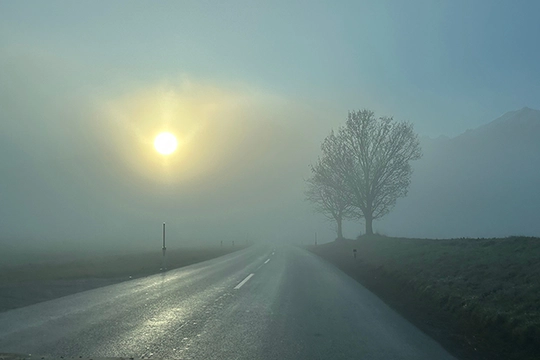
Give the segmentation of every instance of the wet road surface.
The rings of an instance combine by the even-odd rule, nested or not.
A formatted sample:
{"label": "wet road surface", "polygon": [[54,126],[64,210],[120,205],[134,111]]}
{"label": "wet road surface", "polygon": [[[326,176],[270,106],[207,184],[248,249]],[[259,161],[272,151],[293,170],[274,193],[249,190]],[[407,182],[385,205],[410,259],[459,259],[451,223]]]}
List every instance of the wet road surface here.
{"label": "wet road surface", "polygon": [[370,292],[339,270],[305,250],[291,246],[273,247],[258,245],[215,259],[168,272],[84,292],[18,309],[0,313],[0,352],[69,357],[139,357],[161,359],[428,359],[454,359],[435,342],[396,313]]}

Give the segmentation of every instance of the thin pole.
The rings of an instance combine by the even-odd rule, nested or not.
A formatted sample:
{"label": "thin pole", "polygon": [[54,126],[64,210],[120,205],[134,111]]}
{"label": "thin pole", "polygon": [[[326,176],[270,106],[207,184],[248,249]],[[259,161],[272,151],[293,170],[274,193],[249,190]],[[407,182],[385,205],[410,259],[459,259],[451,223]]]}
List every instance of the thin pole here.
{"label": "thin pole", "polygon": [[166,245],[165,238],[166,234],[165,225],[165,221],[163,224],[163,228],[162,232],[163,237],[162,254],[163,254],[162,259],[162,270],[165,271],[166,269]]}

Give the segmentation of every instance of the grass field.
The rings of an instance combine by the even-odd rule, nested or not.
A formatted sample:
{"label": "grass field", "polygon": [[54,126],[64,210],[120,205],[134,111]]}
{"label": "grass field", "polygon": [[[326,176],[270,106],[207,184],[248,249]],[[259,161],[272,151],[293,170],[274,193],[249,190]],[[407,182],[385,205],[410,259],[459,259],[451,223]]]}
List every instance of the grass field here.
{"label": "grass field", "polygon": [[[22,265],[13,265],[0,267],[0,311],[21,307],[82,291],[160,272],[162,257],[161,251],[154,251],[121,255],[81,258],[71,261],[64,261],[57,259],[46,262],[38,261]],[[226,246],[222,247],[191,248],[167,250],[167,268],[172,269],[185,266],[207,260],[235,251],[245,248],[245,246]]]}
{"label": "grass field", "polygon": [[[317,246],[310,246],[309,250],[330,261],[379,295],[385,301],[426,332],[463,359],[540,359],[540,238],[513,237],[501,239],[463,239],[439,240],[391,238],[379,236],[365,237],[356,240],[344,240]],[[357,249],[357,258],[353,258],[353,249]]]}

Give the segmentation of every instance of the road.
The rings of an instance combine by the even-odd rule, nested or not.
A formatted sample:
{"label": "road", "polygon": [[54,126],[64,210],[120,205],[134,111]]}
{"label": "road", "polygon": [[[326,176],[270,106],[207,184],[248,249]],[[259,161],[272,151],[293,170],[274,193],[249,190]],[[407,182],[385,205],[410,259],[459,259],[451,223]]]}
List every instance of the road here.
{"label": "road", "polygon": [[193,359],[454,359],[438,344],[396,313],[366,289],[336,268],[303,249],[287,246],[274,248],[258,245],[219,258],[168,272],[104,287],[9,311],[0,314],[0,352],[72,357],[130,357]]}

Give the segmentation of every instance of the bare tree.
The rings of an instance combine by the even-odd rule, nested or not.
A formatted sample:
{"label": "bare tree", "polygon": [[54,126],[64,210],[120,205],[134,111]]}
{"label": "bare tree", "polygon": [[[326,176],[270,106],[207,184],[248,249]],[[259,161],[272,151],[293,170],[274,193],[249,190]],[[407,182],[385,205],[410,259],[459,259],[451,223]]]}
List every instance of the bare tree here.
{"label": "bare tree", "polygon": [[338,191],[337,190],[319,183],[312,177],[306,181],[308,185],[306,192],[306,199],[312,202],[315,206],[316,210],[326,216],[328,219],[336,222],[337,239],[342,239],[343,237],[342,227],[343,219],[347,217],[350,207]]}
{"label": "bare tree", "polygon": [[312,175],[307,181],[306,199],[312,202],[315,206],[316,210],[326,216],[328,219],[336,222],[337,239],[343,239],[342,224],[344,219],[349,218],[356,217],[347,194],[344,191],[344,187],[341,183],[341,177],[333,171],[327,166],[329,158],[339,151],[339,144],[336,137],[333,132],[326,139],[322,146],[323,153],[316,163],[317,164],[311,166]]}
{"label": "bare tree", "polygon": [[376,118],[371,110],[350,111],[345,126],[340,128],[337,135],[332,132],[325,140],[322,145],[323,157],[319,158],[318,179],[331,188],[340,190],[348,203],[359,211],[365,221],[366,234],[373,234],[373,220],[383,217],[393,208],[398,198],[406,196],[412,173],[410,161],[420,159],[422,154],[418,138],[413,129],[412,124],[405,122],[395,122],[393,118],[385,117]]}

